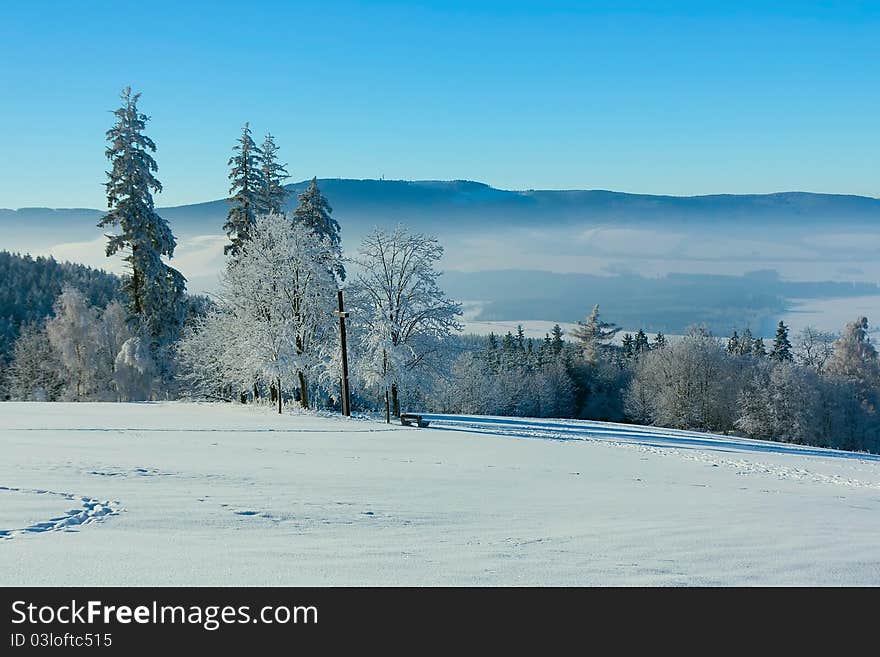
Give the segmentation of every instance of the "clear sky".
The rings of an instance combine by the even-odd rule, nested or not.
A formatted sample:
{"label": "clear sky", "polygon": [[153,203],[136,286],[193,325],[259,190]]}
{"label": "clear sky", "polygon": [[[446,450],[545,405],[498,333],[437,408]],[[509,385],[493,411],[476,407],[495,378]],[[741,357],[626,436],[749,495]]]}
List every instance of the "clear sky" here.
{"label": "clear sky", "polygon": [[152,117],[148,132],[158,145],[159,176],[165,186],[159,205],[176,205],[226,196],[226,161],[243,122],[249,120],[257,138],[271,130],[294,179],[329,177],[480,180],[504,189],[581,188],[682,195],[796,190],[880,195],[880,2],[673,2],[434,1],[310,2],[136,2],[4,1],[0,33],[0,206],[104,207],[104,136],[121,88],[128,84],[143,94],[140,108]]}

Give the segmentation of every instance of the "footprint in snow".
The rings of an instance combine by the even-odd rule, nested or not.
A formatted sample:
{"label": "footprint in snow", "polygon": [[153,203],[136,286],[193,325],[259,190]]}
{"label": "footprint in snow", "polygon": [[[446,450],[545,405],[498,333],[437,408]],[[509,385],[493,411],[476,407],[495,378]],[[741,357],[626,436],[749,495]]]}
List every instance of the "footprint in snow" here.
{"label": "footprint in snow", "polygon": [[77,531],[80,526],[102,521],[111,515],[117,515],[124,510],[117,501],[101,501],[96,498],[86,496],[76,497],[72,494],[68,493],[50,491],[45,489],[25,489],[2,486],[0,490],[17,493],[42,495],[46,494],[58,496],[68,500],[80,502],[80,507],[69,510],[62,515],[51,518],[47,521],[35,523],[26,527],[0,530],[0,538],[8,540],[21,535],[39,533],[63,531]]}

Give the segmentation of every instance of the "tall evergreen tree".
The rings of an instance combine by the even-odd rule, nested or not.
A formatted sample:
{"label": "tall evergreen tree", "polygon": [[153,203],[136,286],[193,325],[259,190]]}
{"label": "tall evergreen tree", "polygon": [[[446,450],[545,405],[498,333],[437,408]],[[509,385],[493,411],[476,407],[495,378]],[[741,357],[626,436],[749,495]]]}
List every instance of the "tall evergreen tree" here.
{"label": "tall evergreen tree", "polygon": [[653,347],[651,348],[657,349],[661,349],[666,346],[666,339],[662,332],[658,332],[654,338]]}
{"label": "tall evergreen tree", "polygon": [[[294,221],[303,223],[311,229],[321,237],[326,237],[337,252],[341,253],[340,225],[331,215],[332,209],[327,200],[322,194],[318,186],[316,178],[313,178],[307,190],[298,196],[299,204],[294,213]],[[345,268],[340,264],[336,273],[340,280],[345,280]]]}
{"label": "tall evergreen tree", "polygon": [[[739,355],[747,355],[751,354],[765,356],[763,341],[760,337],[755,341],[749,328],[746,328],[739,339]],[[758,346],[758,340],[760,340],[760,346]]]}
{"label": "tall evergreen tree", "polygon": [[523,351],[525,348],[525,336],[524,329],[522,325],[518,325],[516,335],[516,346],[519,351]]}
{"label": "tall evergreen tree", "polygon": [[643,329],[639,329],[633,339],[633,350],[634,354],[640,354],[649,350],[649,344],[647,336]]}
{"label": "tall evergreen tree", "polygon": [[231,242],[224,247],[224,253],[236,256],[240,251],[243,242],[247,240],[256,217],[261,211],[261,194],[264,186],[260,164],[264,153],[253,141],[248,122],[243,125],[242,135],[233,149],[234,153],[227,163],[231,168],[228,178],[231,180],[229,203],[233,206],[229,209],[224,229]]}
{"label": "tall evergreen tree", "polygon": [[779,321],[775,338],[770,354],[771,358],[780,362],[790,362],[793,360],[792,347],[788,337],[788,329],[783,321]]}
{"label": "tall evergreen tree", "polygon": [[281,164],[278,160],[278,148],[271,134],[267,134],[261,147],[260,166],[261,179],[262,185],[259,192],[259,214],[283,214],[285,208],[288,191],[283,186],[284,181],[289,177],[285,164]]}
{"label": "tall evergreen tree", "polygon": [[152,175],[159,169],[151,154],[157,150],[154,142],[143,133],[149,117],[139,111],[136,104],[141,96],[126,86],[121,95],[123,105],[113,112],[117,122],[106,134],[109,145],[105,153],[111,165],[106,186],[109,211],[99,222],[98,227],[117,226],[120,234],[108,235],[107,257],[123,250],[128,272],[123,281],[122,290],[127,299],[127,310],[131,319],[137,323],[137,330],[147,336],[164,375],[168,364],[164,351],[177,337],[182,327],[185,313],[184,295],[186,279],[162,260],[162,256],[173,257],[176,241],[167,222],[156,213],[152,193],[162,191],[162,184]]}
{"label": "tall evergreen tree", "polygon": [[551,334],[551,345],[554,352],[558,355],[562,351],[564,343],[563,337],[564,333],[559,324],[555,324],[552,329]]}
{"label": "tall evergreen tree", "polygon": [[633,356],[634,352],[634,340],[632,334],[628,333],[625,333],[622,340],[622,350],[624,357],[629,358]]}

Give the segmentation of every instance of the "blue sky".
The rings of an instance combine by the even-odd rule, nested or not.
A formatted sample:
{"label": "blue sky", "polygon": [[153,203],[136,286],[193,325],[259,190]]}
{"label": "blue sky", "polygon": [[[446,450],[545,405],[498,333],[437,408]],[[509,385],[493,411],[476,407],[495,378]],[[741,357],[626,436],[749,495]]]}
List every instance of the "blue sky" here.
{"label": "blue sky", "polygon": [[220,198],[227,193],[226,159],[245,119],[259,138],[268,130],[275,135],[293,178],[330,177],[480,180],[501,188],[583,188],[671,194],[737,193],[798,190],[880,196],[880,3],[808,2],[477,2],[438,2],[8,2],[0,22],[0,206],[104,207],[104,141],[120,89],[127,84],[142,92],[141,108],[148,114],[165,191],[156,201],[163,206]]}

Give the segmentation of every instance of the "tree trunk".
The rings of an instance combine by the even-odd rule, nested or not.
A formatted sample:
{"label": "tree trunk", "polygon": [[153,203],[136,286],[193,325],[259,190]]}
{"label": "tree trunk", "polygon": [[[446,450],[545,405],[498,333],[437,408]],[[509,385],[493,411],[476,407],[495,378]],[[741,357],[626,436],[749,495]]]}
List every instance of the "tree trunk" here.
{"label": "tree trunk", "polygon": [[401,412],[400,411],[400,406],[398,392],[397,383],[392,384],[391,390],[392,398],[392,406],[393,412],[395,417],[399,417]]}
{"label": "tree trunk", "polygon": [[384,396],[385,400],[385,411],[386,423],[390,423],[390,413],[389,396],[389,392],[387,387],[386,387]]}
{"label": "tree trunk", "polygon": [[270,385],[270,402],[275,403],[277,399],[278,396],[276,386],[274,382]]}
{"label": "tree trunk", "polygon": [[254,400],[255,403],[259,401],[260,397],[258,386],[256,382],[255,382],[253,386],[253,390]]}
{"label": "tree trunk", "polygon": [[309,402],[305,376],[303,372],[299,371],[298,375],[300,387],[300,399],[302,408],[307,409],[309,408]]}
{"label": "tree trunk", "polygon": [[277,391],[278,413],[282,415],[282,401],[281,386],[281,382],[280,377],[277,381]]}

